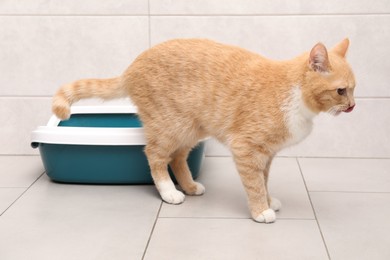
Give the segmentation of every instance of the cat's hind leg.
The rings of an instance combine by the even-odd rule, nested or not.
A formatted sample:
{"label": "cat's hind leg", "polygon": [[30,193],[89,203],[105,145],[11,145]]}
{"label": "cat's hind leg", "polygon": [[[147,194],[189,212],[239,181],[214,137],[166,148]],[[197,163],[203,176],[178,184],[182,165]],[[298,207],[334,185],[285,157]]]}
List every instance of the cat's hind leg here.
{"label": "cat's hind leg", "polygon": [[170,166],[175,176],[178,183],[187,195],[202,195],[205,191],[205,187],[200,183],[194,181],[187,163],[187,159],[190,151],[191,151],[191,147],[184,147],[179,149],[174,153],[172,157],[172,161],[170,162]]}
{"label": "cat's hind leg", "polygon": [[171,160],[170,155],[170,149],[163,145],[157,145],[157,142],[149,141],[145,148],[145,153],[147,157],[153,179],[156,187],[162,199],[166,202],[172,204],[180,204],[184,202],[185,196],[181,191],[177,190],[172,180],[169,175],[168,168],[168,164]]}

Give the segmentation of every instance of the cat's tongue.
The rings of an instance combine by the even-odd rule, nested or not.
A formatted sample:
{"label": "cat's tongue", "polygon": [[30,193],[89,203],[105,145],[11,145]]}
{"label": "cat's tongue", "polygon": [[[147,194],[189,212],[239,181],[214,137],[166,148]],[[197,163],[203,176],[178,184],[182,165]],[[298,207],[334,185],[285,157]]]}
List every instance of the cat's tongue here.
{"label": "cat's tongue", "polygon": [[342,112],[350,113],[348,112],[350,112],[354,109],[355,105],[352,106]]}

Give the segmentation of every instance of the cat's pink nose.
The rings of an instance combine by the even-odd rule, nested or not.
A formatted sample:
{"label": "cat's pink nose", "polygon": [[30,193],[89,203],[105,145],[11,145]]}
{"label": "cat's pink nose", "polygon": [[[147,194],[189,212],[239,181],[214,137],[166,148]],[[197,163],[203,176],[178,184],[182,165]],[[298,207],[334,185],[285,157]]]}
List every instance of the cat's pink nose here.
{"label": "cat's pink nose", "polygon": [[354,103],[353,105],[348,108],[349,109],[344,110],[344,112],[348,113],[352,111],[354,109],[355,105]]}

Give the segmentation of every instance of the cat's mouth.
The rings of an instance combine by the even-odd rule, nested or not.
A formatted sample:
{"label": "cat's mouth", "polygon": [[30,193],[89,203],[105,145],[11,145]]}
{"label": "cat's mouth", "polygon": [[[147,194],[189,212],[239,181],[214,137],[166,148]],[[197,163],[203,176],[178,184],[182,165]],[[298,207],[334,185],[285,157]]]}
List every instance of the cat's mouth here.
{"label": "cat's mouth", "polygon": [[350,112],[354,109],[355,105],[354,105],[352,106],[351,106],[346,109],[341,112],[344,112],[349,113]]}
{"label": "cat's mouth", "polygon": [[332,108],[328,110],[328,114],[329,113],[332,115],[337,116],[343,112],[348,113],[352,111],[353,111],[353,110],[355,106],[355,105],[351,106],[350,106],[346,108],[344,107],[346,106],[342,107],[338,106],[332,107]]}

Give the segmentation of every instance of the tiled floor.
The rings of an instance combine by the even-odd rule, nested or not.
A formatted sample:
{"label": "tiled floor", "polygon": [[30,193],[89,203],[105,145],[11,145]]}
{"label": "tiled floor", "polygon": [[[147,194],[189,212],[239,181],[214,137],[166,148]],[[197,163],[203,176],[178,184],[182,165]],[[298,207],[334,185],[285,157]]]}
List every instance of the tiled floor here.
{"label": "tiled floor", "polygon": [[35,259],[153,259],[250,259],[352,259],[390,259],[390,159],[276,158],[272,168],[270,188],[273,195],[281,200],[283,205],[275,224],[259,224],[250,220],[244,192],[232,161],[230,157],[206,157],[199,180],[206,186],[206,195],[199,197],[187,197],[184,204],[175,206],[162,203],[153,186],[129,186],[66,185],[51,182],[45,174],[38,156],[0,156],[0,260]]}

